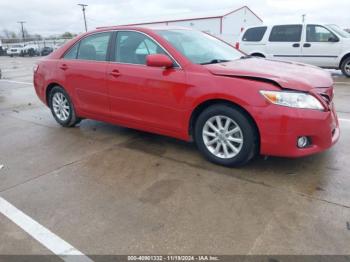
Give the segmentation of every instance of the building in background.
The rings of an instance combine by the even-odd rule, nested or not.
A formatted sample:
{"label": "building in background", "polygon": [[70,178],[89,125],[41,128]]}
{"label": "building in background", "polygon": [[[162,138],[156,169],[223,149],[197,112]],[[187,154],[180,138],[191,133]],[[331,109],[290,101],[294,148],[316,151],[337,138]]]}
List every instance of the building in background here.
{"label": "building in background", "polygon": [[234,45],[238,39],[241,32],[245,27],[249,26],[262,24],[263,20],[259,17],[247,6],[244,6],[237,9],[231,10],[226,10],[214,11],[203,13],[188,13],[180,15],[169,15],[164,19],[150,19],[133,23],[127,24],[135,26],[150,25],[150,26],[167,25],[189,27],[202,31],[203,31],[218,37]]}

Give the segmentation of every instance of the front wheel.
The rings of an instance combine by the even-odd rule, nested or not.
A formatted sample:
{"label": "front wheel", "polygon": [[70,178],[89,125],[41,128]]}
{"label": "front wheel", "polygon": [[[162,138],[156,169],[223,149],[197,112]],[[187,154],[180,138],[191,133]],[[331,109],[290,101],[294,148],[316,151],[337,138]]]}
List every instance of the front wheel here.
{"label": "front wheel", "polygon": [[258,142],[258,135],[255,126],[251,121],[241,110],[229,105],[221,104],[223,105],[215,105],[208,108],[201,113],[195,124],[195,130],[194,139],[200,152],[210,161],[214,163],[226,166],[240,166],[248,162],[257,154]]}
{"label": "front wheel", "polygon": [[350,57],[346,58],[343,62],[341,66],[342,73],[347,77],[350,77]]}
{"label": "front wheel", "polygon": [[72,102],[68,94],[63,88],[59,86],[54,86],[50,92],[49,97],[49,105],[52,113],[56,121],[61,125],[65,127],[72,127],[79,123],[82,120],[76,116],[76,113]]}

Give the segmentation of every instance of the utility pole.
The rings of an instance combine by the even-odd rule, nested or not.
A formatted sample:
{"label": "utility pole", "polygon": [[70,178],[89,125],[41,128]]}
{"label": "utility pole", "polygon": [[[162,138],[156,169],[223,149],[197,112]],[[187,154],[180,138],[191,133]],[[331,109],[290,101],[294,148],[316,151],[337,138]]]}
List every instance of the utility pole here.
{"label": "utility pole", "polygon": [[306,18],[306,14],[303,14],[302,17],[302,22],[304,25]]}
{"label": "utility pole", "polygon": [[22,39],[24,43],[25,41],[24,27],[23,24],[27,22],[25,21],[18,21],[17,23],[21,24]]}
{"label": "utility pole", "polygon": [[83,17],[84,18],[85,30],[87,33],[87,25],[85,12],[86,8],[88,5],[86,4],[77,4],[82,7]]}

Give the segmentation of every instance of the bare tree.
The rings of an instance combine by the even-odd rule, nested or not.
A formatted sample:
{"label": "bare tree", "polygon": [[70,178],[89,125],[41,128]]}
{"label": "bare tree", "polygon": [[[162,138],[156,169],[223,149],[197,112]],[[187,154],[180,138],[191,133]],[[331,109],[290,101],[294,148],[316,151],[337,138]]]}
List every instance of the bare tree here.
{"label": "bare tree", "polygon": [[72,38],[76,36],[76,34],[70,32],[66,32],[62,34],[61,37],[63,38],[67,38],[68,39]]}
{"label": "bare tree", "polygon": [[5,29],[3,31],[4,38],[9,39],[13,39],[17,38],[17,34],[13,31],[12,31]]}

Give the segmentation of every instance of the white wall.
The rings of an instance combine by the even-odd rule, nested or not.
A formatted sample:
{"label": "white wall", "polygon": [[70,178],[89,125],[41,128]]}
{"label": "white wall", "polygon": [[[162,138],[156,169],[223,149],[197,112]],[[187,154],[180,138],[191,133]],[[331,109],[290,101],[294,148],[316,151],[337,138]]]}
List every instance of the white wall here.
{"label": "white wall", "polygon": [[191,20],[187,21],[169,22],[168,25],[179,26],[187,27],[206,32],[216,36],[220,36],[220,19],[218,18],[211,18],[211,19]]}
{"label": "white wall", "polygon": [[165,23],[161,22],[163,23],[158,23],[144,24],[139,24],[137,25],[144,26],[142,25],[149,27],[156,26],[154,27],[159,26],[166,26],[166,23],[164,22]]}
{"label": "white wall", "polygon": [[261,20],[256,17],[248,8],[245,7],[237,11],[224,17],[222,21],[222,35],[220,32],[221,22],[221,18],[200,19],[196,19],[185,21],[179,21],[164,23],[166,22],[150,24],[147,26],[152,26],[167,25],[187,27],[206,32],[218,37],[234,45],[238,40],[242,28],[249,26],[262,24]]}
{"label": "white wall", "polygon": [[245,7],[235,12],[224,17],[223,18],[223,31],[221,37],[224,40],[232,44],[234,44],[238,41],[242,26],[244,28],[245,28],[249,26],[262,24],[262,21],[255,16],[249,9]]}

